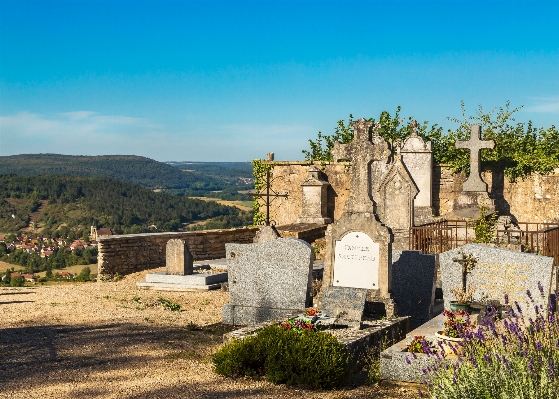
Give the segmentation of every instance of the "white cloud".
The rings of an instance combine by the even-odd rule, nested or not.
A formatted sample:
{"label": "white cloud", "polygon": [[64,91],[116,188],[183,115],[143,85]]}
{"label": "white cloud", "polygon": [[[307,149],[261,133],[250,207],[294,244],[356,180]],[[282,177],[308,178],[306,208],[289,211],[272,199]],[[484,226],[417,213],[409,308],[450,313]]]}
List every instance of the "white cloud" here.
{"label": "white cloud", "polygon": [[37,114],[26,112],[0,117],[0,155],[7,155],[37,153],[56,153],[72,155],[103,155],[120,154],[139,155],[163,161],[173,160],[214,161],[246,161],[255,158],[264,158],[267,152],[274,151],[279,159],[302,159],[301,149],[307,148],[307,138],[316,136],[316,129],[308,126],[294,124],[290,125],[257,123],[237,124],[209,124],[202,122],[184,125],[170,129],[163,125],[147,119],[118,115],[103,115],[90,111],[75,111],[48,115]]}
{"label": "white cloud", "polygon": [[559,96],[552,97],[536,97],[532,98],[536,103],[536,104],[528,107],[527,106],[525,110],[529,112],[546,113],[559,113]]}

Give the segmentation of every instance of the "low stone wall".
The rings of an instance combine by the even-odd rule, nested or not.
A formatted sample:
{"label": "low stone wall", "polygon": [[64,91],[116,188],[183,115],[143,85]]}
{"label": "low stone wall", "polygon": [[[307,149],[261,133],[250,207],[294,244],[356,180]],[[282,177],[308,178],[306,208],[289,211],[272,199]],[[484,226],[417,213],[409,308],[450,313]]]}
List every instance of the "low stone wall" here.
{"label": "low stone wall", "polygon": [[169,239],[181,239],[185,240],[195,260],[204,260],[225,258],[225,243],[252,243],[258,229],[257,227],[235,229],[168,233],[155,233],[108,236],[99,237],[98,271],[99,276],[111,277],[117,274],[123,275],[154,268],[165,266],[166,260],[166,244]]}

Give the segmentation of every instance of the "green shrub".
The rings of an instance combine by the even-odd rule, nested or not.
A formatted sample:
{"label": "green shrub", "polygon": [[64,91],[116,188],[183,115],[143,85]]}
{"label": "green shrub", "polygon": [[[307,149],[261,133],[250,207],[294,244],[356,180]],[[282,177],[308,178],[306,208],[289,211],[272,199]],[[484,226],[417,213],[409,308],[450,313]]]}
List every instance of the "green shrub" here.
{"label": "green shrub", "polygon": [[10,286],[15,287],[19,287],[24,286],[25,280],[22,276],[15,276],[10,279]]}
{"label": "green shrub", "polygon": [[83,268],[82,269],[79,274],[76,278],[77,281],[86,282],[86,281],[90,281],[91,277],[91,271],[90,267],[87,266]]}
{"label": "green shrub", "polygon": [[270,382],[293,384],[310,386],[314,388],[332,388],[341,384],[348,370],[348,356],[347,349],[332,336],[324,332],[308,330],[301,332],[285,329],[278,326],[270,326],[261,330],[254,336],[248,337],[243,340],[234,340],[225,345],[211,357],[217,373],[229,377],[252,376],[265,376]]}

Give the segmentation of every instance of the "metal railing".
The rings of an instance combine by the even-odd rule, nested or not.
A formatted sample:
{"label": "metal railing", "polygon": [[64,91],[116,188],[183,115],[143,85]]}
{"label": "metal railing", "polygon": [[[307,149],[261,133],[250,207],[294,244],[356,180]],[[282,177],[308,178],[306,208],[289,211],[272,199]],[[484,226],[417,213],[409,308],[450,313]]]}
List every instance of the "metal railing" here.
{"label": "metal railing", "polygon": [[[462,220],[442,220],[420,226],[411,227],[409,237],[409,250],[420,250],[424,253],[434,254],[444,252],[475,241],[475,236],[473,232],[473,226],[469,226],[467,222]],[[553,257],[556,265],[559,265],[559,223],[542,223],[518,222],[519,229],[496,230],[494,244],[508,246],[506,247],[517,246],[517,250]]]}

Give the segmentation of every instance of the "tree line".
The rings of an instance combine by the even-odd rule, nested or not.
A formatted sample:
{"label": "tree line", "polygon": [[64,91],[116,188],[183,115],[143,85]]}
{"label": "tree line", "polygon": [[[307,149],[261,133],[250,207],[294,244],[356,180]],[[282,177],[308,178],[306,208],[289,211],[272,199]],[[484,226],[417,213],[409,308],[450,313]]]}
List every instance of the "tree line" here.
{"label": "tree line", "polygon": [[[511,109],[509,102],[503,107],[493,109],[487,112],[480,105],[475,115],[467,116],[463,101],[461,105],[462,114],[460,118],[447,118],[452,122],[457,124],[458,128],[445,130],[437,124],[429,126],[427,121],[418,126],[417,134],[427,141],[432,141],[434,163],[447,165],[452,171],[469,173],[469,151],[455,148],[456,140],[467,140],[470,135],[470,125],[475,124],[482,126],[482,137],[486,140],[491,139],[495,141],[495,148],[482,150],[482,160],[487,168],[499,168],[512,180],[525,177],[534,172],[542,174],[551,173],[559,164],[559,132],[554,125],[548,128],[535,127],[530,120],[526,123],[516,122],[511,116],[523,107]],[[316,140],[309,140],[310,149],[302,151],[308,161],[332,161],[332,150],[335,142],[350,143],[353,139],[352,114],[349,120],[347,124],[339,119],[332,135],[325,135],[319,132]],[[379,134],[389,142],[403,141],[413,133],[412,117],[402,118],[400,114],[401,108],[397,107],[395,115],[383,110],[378,118],[370,118],[369,121],[381,123]]]}
{"label": "tree line", "polygon": [[[51,236],[64,225],[70,230],[81,229],[85,232],[89,232],[89,228],[94,220],[98,227],[109,227],[117,233],[137,233],[151,231],[177,231],[183,224],[222,216],[230,220],[238,218],[243,219],[242,211],[235,207],[225,206],[212,201],[195,200],[162,192],[156,192],[142,187],[108,178],[88,178],[72,176],[43,175],[35,176],[0,175],[0,231],[16,231],[29,222],[29,212],[37,209],[40,200],[48,201],[41,213],[38,223],[45,227],[44,235]],[[6,199],[18,200],[21,204],[9,203]]]}

